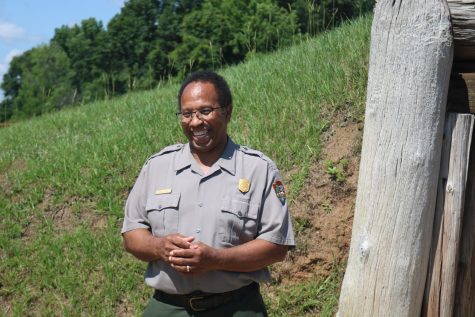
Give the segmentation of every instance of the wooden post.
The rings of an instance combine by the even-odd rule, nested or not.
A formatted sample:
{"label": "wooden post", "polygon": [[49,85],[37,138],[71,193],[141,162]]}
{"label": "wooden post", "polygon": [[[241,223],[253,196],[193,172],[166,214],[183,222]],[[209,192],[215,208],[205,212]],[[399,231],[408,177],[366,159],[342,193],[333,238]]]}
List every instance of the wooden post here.
{"label": "wooden post", "polygon": [[[448,99],[448,108],[453,111],[469,113],[475,113],[475,0],[448,0],[453,28],[454,38],[454,59]],[[461,242],[460,249],[453,315],[458,317],[475,316],[475,143],[471,148],[470,160],[467,180]]]}
{"label": "wooden post", "polygon": [[454,312],[454,316],[458,317],[475,316],[475,144],[472,144],[468,174],[464,216],[463,220],[462,237],[459,260],[458,272]]}
{"label": "wooden post", "polygon": [[462,225],[470,151],[474,119],[473,115],[450,113],[446,121],[440,173],[432,243],[429,265],[429,269],[423,308],[423,316],[441,316],[448,317],[453,316],[458,263],[461,240]]}
{"label": "wooden post", "polygon": [[338,316],[419,316],[421,309],[427,270],[439,172],[446,101],[453,51],[450,20],[447,2],[440,0],[379,0],[376,5],[371,36],[370,59],[364,133],[354,222],[348,263],[340,295]]}

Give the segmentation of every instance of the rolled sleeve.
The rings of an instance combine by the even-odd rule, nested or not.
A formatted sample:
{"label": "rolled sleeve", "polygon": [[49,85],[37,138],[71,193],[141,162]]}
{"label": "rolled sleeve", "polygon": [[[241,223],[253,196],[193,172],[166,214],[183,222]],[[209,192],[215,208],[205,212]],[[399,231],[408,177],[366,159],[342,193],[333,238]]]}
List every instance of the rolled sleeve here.
{"label": "rolled sleeve", "polygon": [[150,225],[145,207],[146,203],[147,181],[148,161],[143,167],[128,197],[125,207],[125,214],[121,234],[132,230],[139,229],[150,229]]}
{"label": "rolled sleeve", "polygon": [[290,216],[288,208],[288,200],[287,198],[282,202],[277,195],[273,185],[274,184],[282,179],[278,170],[273,164],[269,164],[268,171],[268,175],[263,200],[261,215],[261,224],[258,237],[257,238],[278,244],[291,246],[295,246],[293,230]]}

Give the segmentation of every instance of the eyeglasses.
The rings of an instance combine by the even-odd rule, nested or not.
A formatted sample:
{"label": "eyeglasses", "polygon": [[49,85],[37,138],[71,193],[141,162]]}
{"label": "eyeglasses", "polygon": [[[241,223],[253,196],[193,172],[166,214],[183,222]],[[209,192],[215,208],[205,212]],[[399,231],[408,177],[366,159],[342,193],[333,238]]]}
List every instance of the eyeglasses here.
{"label": "eyeglasses", "polygon": [[177,117],[181,118],[182,121],[189,121],[193,118],[193,114],[199,119],[207,119],[211,114],[214,110],[219,109],[224,107],[220,106],[218,107],[208,107],[200,109],[195,111],[179,112],[176,113]]}

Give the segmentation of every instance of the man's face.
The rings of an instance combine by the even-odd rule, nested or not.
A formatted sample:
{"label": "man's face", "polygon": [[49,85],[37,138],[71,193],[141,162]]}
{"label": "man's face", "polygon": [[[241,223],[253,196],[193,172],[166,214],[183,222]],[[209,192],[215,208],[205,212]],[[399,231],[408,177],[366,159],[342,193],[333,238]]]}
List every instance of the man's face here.
{"label": "man's face", "polygon": [[[206,116],[200,117],[199,113],[194,113],[190,119],[182,119],[182,128],[196,154],[213,154],[220,155],[226,145],[227,139],[227,125],[230,119],[232,110],[232,105],[225,108],[220,108],[214,110]],[[192,82],[185,87],[181,99],[181,112],[184,113],[207,109],[211,109],[221,107],[218,100],[218,95],[213,84],[206,82]]]}

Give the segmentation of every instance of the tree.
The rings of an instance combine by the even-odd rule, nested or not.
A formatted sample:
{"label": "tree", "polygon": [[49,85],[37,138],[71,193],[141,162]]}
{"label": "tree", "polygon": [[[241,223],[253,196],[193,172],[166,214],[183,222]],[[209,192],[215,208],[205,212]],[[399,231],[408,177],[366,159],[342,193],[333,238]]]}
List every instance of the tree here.
{"label": "tree", "polygon": [[292,11],[296,13],[300,31],[309,35],[312,36],[320,32],[336,26],[344,21],[371,11],[375,5],[375,0],[360,0],[356,1],[350,0],[277,0],[276,3],[281,7],[289,11]]}
{"label": "tree", "polygon": [[31,50],[25,52],[19,56],[15,56],[10,63],[8,71],[4,74],[2,84],[2,88],[4,92],[5,99],[13,100],[18,96],[21,86],[22,82],[23,72],[28,70],[30,67],[30,58]]}
{"label": "tree", "polygon": [[252,0],[249,6],[252,13],[246,20],[244,26],[244,30],[246,37],[246,42],[249,51],[256,52],[267,52],[290,45],[293,41],[294,37],[298,34],[297,23],[297,18],[295,12],[288,12],[284,9],[279,7],[271,0],[264,1]]}
{"label": "tree", "polygon": [[184,0],[180,1],[172,0],[161,0],[160,2],[156,33],[156,40],[152,49],[147,58],[146,65],[150,75],[145,77],[152,76],[153,80],[158,81],[178,73],[178,69],[182,66],[176,64],[176,59],[174,59],[172,53],[183,41],[183,22],[184,18],[195,10],[200,10],[203,0]]}
{"label": "tree", "polygon": [[5,99],[0,102],[0,122],[5,122],[9,120],[13,114],[13,103],[11,99]]}
{"label": "tree", "polygon": [[186,73],[191,70],[220,67],[223,63],[224,59],[223,51],[228,51],[232,39],[234,30],[233,31],[229,17],[224,14],[221,8],[223,1],[216,1],[210,0],[204,2],[202,7],[189,13],[183,20],[181,32],[182,41],[173,51],[170,55],[176,68],[182,73]]}
{"label": "tree", "polygon": [[183,73],[197,69],[220,67],[224,64],[230,64],[240,62],[251,52],[268,52],[291,43],[294,36],[298,33],[296,19],[296,15],[279,7],[271,0],[257,1],[205,0],[200,8],[193,11],[184,17],[181,31],[182,41],[170,55],[176,66]]}
{"label": "tree", "polygon": [[14,98],[8,96],[12,103],[13,107],[13,116],[18,118],[36,116],[54,110],[60,109],[73,102],[75,92],[72,83],[73,72],[71,71],[68,58],[63,50],[59,47],[55,45],[44,45],[32,49],[27,52],[18,59],[20,68],[17,77],[18,89]]}
{"label": "tree", "polygon": [[[145,62],[150,52],[154,50],[157,33],[158,17],[160,6],[159,0],[133,0],[126,2],[120,13],[113,17],[108,26],[108,30],[111,48],[111,55],[108,57],[113,60],[114,64],[113,69],[120,75],[122,80],[126,80],[128,89],[132,90],[138,87],[138,80],[143,77],[147,72],[147,68]],[[123,78],[124,74],[127,78]]]}
{"label": "tree", "polygon": [[102,98],[109,93],[110,89],[108,81],[108,76],[111,71],[111,65],[109,61],[109,50],[107,34],[103,27],[102,22],[96,21],[93,17],[82,21],[80,25],[68,26],[63,26],[55,30],[55,34],[51,41],[52,44],[59,45],[64,51],[68,57],[74,73],[72,82],[77,91],[77,98],[85,101],[89,101]]}

